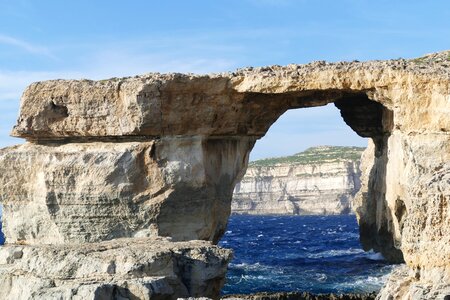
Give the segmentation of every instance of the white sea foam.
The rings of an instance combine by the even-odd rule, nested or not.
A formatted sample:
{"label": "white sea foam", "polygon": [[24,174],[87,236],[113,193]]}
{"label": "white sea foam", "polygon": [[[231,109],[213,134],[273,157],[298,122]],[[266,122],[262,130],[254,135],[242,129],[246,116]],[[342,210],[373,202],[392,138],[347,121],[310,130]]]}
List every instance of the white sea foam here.
{"label": "white sea foam", "polygon": [[326,274],[320,273],[319,273],[315,275],[315,279],[320,282],[325,282],[327,279],[328,278]]}
{"label": "white sea foam", "polygon": [[384,284],[387,279],[388,275],[383,275],[385,276],[374,277],[376,276],[371,276],[361,277],[351,282],[345,282],[337,284],[336,286],[338,290],[346,290],[350,289],[356,292],[370,292],[379,290]]}
{"label": "white sea foam", "polygon": [[364,253],[364,250],[360,249],[350,248],[351,249],[339,250],[330,250],[324,251],[317,253],[312,253],[307,255],[308,258],[322,258],[333,257],[349,255],[355,254]]}
{"label": "white sea foam", "polygon": [[241,270],[252,271],[264,269],[269,267],[262,265],[259,263],[247,264],[249,263],[241,263],[237,264],[231,263],[229,265],[230,268],[243,269]]}
{"label": "white sea foam", "polygon": [[372,251],[369,252],[365,254],[367,254],[367,258],[371,260],[378,261],[382,261],[386,259],[382,256],[382,254],[380,253],[376,253]]}
{"label": "white sea foam", "polygon": [[259,275],[256,276],[252,275],[241,275],[241,276],[238,282],[236,283],[240,283],[246,281],[264,280],[266,280],[270,279],[270,277]]}

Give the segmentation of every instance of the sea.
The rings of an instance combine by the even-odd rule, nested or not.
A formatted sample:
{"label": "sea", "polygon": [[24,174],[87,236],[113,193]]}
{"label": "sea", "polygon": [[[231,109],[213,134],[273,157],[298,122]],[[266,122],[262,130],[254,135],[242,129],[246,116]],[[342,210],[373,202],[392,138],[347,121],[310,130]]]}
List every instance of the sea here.
{"label": "sea", "polygon": [[5,241],[4,235],[2,231],[2,216],[0,213],[0,245],[3,245]]}
{"label": "sea", "polygon": [[234,250],[234,257],[229,266],[226,282],[222,294],[246,294],[259,292],[306,291],[314,293],[347,293],[378,292],[387,278],[387,274],[394,268],[377,253],[363,251],[359,242],[358,224],[354,215],[320,216],[267,216],[233,215],[229,220],[228,229],[218,245]]}

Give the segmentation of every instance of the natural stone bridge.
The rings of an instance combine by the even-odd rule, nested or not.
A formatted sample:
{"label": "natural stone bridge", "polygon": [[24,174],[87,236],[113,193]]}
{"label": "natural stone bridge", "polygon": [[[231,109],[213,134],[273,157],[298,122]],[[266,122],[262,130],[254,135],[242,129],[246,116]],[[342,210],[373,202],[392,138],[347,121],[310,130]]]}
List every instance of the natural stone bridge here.
{"label": "natural stone bridge", "polygon": [[335,63],[317,62],[306,65],[295,65],[243,69],[233,73],[209,75],[156,74],[100,81],[80,80],[59,80],[34,83],[23,94],[18,122],[13,131],[14,136],[26,138],[28,143],[0,150],[0,200],[4,206],[4,232],[8,243],[0,251],[0,299],[73,299],[127,297],[131,299],[153,299],[195,296],[218,297],[231,253],[214,245],[226,230],[233,188],[244,173],[252,146],[287,109],[327,105],[334,101],[346,123],[361,136],[372,138],[363,156],[363,183],[354,205],[360,226],[361,239],[364,249],[378,251],[394,262],[405,261],[408,267],[395,272],[380,297],[431,298],[450,293],[450,61],[448,52],[413,60]]}

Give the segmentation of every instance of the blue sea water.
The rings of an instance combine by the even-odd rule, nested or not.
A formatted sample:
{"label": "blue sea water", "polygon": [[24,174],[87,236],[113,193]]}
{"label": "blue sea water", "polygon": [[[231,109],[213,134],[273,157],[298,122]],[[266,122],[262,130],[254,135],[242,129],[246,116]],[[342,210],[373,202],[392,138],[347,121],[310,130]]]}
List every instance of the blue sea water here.
{"label": "blue sea water", "polygon": [[0,245],[3,245],[5,240],[4,237],[2,230],[2,226],[1,219],[0,220]]}
{"label": "blue sea water", "polygon": [[1,202],[0,205],[0,245],[3,245],[5,241],[4,236],[2,230],[2,220],[3,208]]}
{"label": "blue sea water", "polygon": [[358,227],[355,216],[350,215],[330,216],[262,216],[234,215],[230,218],[226,233],[218,245],[234,250],[234,258],[229,267],[226,284],[222,290],[223,294],[245,293],[252,293],[264,291],[307,291],[315,293],[342,293],[379,291],[387,275],[394,267],[388,263],[378,254],[371,252],[364,252],[359,243]]}
{"label": "blue sea water", "polygon": [[0,205],[0,245],[3,245],[5,241],[3,232],[2,231],[2,212],[1,203]]}

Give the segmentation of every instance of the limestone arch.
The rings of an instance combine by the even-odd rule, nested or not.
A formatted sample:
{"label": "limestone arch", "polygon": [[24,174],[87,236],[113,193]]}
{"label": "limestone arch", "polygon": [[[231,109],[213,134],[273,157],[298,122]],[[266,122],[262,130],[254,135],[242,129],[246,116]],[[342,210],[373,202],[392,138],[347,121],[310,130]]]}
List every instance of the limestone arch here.
{"label": "limestone arch", "polygon": [[[0,194],[4,207],[4,231],[8,243],[46,244],[93,243],[120,238],[133,238],[156,235],[170,236],[175,240],[208,240],[216,242],[226,226],[233,184],[243,173],[252,145],[284,111],[290,108],[323,105],[333,101],[340,107],[345,120],[358,131],[372,135],[374,142],[366,153],[365,180],[356,203],[359,208],[362,243],[376,249],[394,261],[402,259],[396,249],[401,249],[406,263],[415,275],[406,280],[406,286],[413,288],[412,282],[431,282],[436,287],[440,281],[447,283],[450,276],[449,259],[450,225],[449,221],[450,127],[450,82],[447,51],[413,60],[402,59],[386,61],[329,63],[317,62],[309,64],[240,69],[235,72],[209,75],[150,74],[128,78],[97,81],[83,80],[58,80],[34,83],[27,88],[22,97],[20,114],[12,135],[28,139],[25,144],[0,150]],[[373,122],[383,125],[372,127],[360,124],[352,111],[358,103],[367,103],[367,99],[380,103],[382,115],[372,114]],[[173,207],[185,207],[187,214],[181,212]],[[361,112],[376,110],[362,106]]]}

